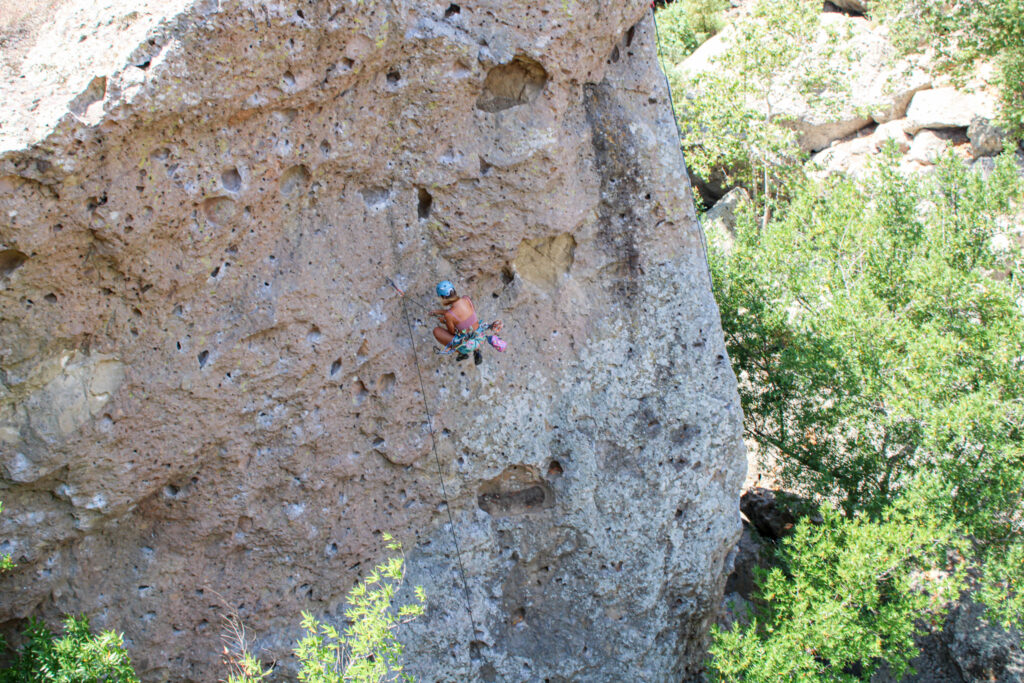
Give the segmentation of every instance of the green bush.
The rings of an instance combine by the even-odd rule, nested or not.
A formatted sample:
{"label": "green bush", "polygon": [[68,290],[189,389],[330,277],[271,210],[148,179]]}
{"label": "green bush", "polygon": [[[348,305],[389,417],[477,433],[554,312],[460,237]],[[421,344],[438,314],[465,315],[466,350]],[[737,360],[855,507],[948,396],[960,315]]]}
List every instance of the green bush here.
{"label": "green bush", "polygon": [[[414,589],[416,602],[394,609],[391,602],[405,580],[404,557],[399,555],[379,564],[364,581],[358,583],[347,595],[348,608],[345,613],[350,625],[342,631],[317,619],[311,613],[303,612],[301,625],[305,632],[294,651],[299,663],[298,680],[303,683],[377,683],[396,680],[413,681],[413,677],[405,672],[402,660],[403,647],[396,634],[398,626],[422,615],[425,609],[425,596],[420,586]],[[242,643],[229,658],[230,675],[227,683],[256,683],[269,675]],[[389,550],[400,553],[401,545],[385,533],[384,539]]]}
{"label": "green bush", "polygon": [[[24,632],[26,643],[16,654],[14,661],[9,667],[0,671],[0,683],[138,683],[123,643],[123,637],[111,631],[105,631],[97,635],[91,633],[88,619],[84,616],[77,618],[68,615],[63,622],[64,633],[59,637],[48,629],[43,622],[31,618]],[[15,565],[9,555],[0,556],[0,574],[13,569]],[[6,641],[0,637],[0,648],[6,648]]]}
{"label": "green bush", "polygon": [[[901,678],[916,650],[914,638],[924,617],[935,623],[943,616],[946,602],[958,593],[963,581],[955,572],[946,571],[946,549],[954,546],[950,533],[920,508],[905,504],[886,512],[877,522],[861,516],[846,518],[828,506],[823,507],[820,523],[802,519],[792,536],[783,541],[780,551],[780,566],[758,575],[759,595],[763,604],[752,623],[726,631],[713,629],[714,642],[710,650],[710,680],[732,683],[776,683],[780,681],[869,681],[884,660],[897,681]],[[923,569],[933,572],[926,579]]]}
{"label": "green bush", "polygon": [[68,616],[63,623],[63,634],[58,637],[41,622],[33,618],[24,632],[27,641],[10,667],[0,672],[0,683],[138,683],[123,643],[123,636],[107,630],[97,635],[91,633],[88,618]]}
{"label": "green bush", "polygon": [[734,23],[728,39],[728,49],[716,59],[713,67],[689,79],[676,70],[669,70],[670,85],[679,96],[679,125],[684,134],[684,148],[689,166],[698,177],[726,186],[741,185],[748,188],[756,204],[763,207],[785,194],[785,188],[799,180],[806,155],[799,148],[798,137],[781,111],[776,83],[781,79],[818,109],[838,107],[849,94],[839,75],[826,67],[838,53],[833,42],[825,41],[813,59],[798,59],[807,52],[808,39],[819,31],[821,3],[814,0],[762,0],[752,7],[749,14]]}

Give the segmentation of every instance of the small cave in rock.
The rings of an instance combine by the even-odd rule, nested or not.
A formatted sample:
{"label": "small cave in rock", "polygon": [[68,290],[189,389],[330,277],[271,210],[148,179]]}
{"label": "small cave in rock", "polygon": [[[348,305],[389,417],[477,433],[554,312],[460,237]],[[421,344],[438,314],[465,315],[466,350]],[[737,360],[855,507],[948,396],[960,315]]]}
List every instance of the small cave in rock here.
{"label": "small cave in rock", "polygon": [[225,190],[232,192],[236,192],[241,188],[242,180],[238,169],[234,167],[224,171],[221,175],[221,183]]}
{"label": "small cave in rock", "polygon": [[418,219],[423,220],[429,218],[431,212],[433,201],[432,195],[425,188],[419,188],[417,194],[418,198],[417,211]]}
{"label": "small cave in rock", "polygon": [[528,465],[512,465],[504,470],[500,475],[482,484],[478,490],[478,506],[490,515],[498,517],[517,515],[549,508],[554,505],[554,491],[541,475],[536,467]]}
{"label": "small cave in rock", "polygon": [[89,198],[86,203],[86,210],[91,213],[100,207],[105,205],[108,201],[106,193],[101,194],[103,195]]}
{"label": "small cave in rock", "polygon": [[26,254],[16,249],[5,249],[0,252],[0,277],[8,277],[16,270],[26,262],[29,258]]}
{"label": "small cave in rock", "polygon": [[548,467],[548,477],[556,477],[560,476],[564,473],[564,469],[558,460],[552,460]]}
{"label": "small cave in rock", "polygon": [[280,190],[283,195],[289,196],[305,187],[309,182],[311,176],[309,171],[305,165],[297,165],[289,168],[282,174],[280,184]]}
{"label": "small cave in rock", "polygon": [[396,383],[396,375],[393,373],[385,373],[378,378],[377,387],[378,392],[386,395],[392,392]]}
{"label": "small cave in rock", "polygon": [[234,201],[227,197],[220,196],[207,198],[202,204],[202,210],[209,222],[215,225],[223,225],[229,222],[234,216],[236,212],[236,205]]}
{"label": "small cave in rock", "polygon": [[460,13],[461,9],[459,5],[452,3],[447,8],[444,13],[444,18],[448,19],[449,18]]}
{"label": "small cave in rock", "polygon": [[398,84],[401,79],[401,75],[399,71],[395,69],[391,69],[386,75],[386,80],[389,85],[394,86]]}
{"label": "small cave in rock", "polygon": [[370,355],[370,348],[368,344],[368,340],[364,340],[361,344],[356,353],[356,358],[357,362],[362,363],[368,359]]}
{"label": "small cave in rock", "polygon": [[199,365],[201,369],[208,363],[209,357],[209,350],[203,350],[198,354],[197,358]]}
{"label": "small cave in rock", "polygon": [[369,391],[365,385],[361,380],[356,380],[352,388],[352,395],[353,403],[358,406],[363,404],[369,395]]}
{"label": "small cave in rock", "polygon": [[549,78],[548,74],[540,63],[526,56],[518,55],[511,62],[492,68],[486,76],[482,91],[476,103],[477,108],[488,113],[493,113],[530,102],[536,99],[544,88]]}

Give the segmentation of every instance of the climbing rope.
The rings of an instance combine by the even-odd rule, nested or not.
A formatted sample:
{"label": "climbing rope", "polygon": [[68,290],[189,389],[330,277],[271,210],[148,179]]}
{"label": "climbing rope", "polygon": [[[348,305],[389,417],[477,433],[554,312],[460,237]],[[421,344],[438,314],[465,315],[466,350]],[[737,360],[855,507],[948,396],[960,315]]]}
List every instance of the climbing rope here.
{"label": "climbing rope", "polygon": [[[661,40],[657,22],[655,3],[652,1],[651,8],[656,40],[656,49],[659,65],[661,69],[669,99],[673,120],[677,134],[677,144],[685,170],[687,166],[682,144],[683,138],[679,124],[679,120],[670,83],[668,79],[662,56]],[[698,225],[700,238],[709,281],[709,287],[714,294],[714,286],[712,278],[705,232],[698,212],[694,210]]]}
{"label": "climbing rope", "polygon": [[432,416],[427,401],[425,387],[417,354],[411,319],[408,312],[406,293],[401,289],[389,278],[384,278],[400,295],[418,379],[421,389],[421,395],[434,457],[450,527],[453,543],[457,557],[465,594],[467,610],[473,631],[473,640],[476,636],[477,628],[473,614],[467,578],[459,546],[450,504],[447,494],[434,431],[432,423]]}

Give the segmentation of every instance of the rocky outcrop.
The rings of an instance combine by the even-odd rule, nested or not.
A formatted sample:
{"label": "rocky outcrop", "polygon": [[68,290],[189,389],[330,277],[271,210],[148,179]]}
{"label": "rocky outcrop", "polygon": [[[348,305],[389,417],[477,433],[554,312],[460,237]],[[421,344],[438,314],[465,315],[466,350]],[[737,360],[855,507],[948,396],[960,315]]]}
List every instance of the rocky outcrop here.
{"label": "rocky outcrop", "polygon": [[907,124],[906,129],[908,133],[913,134],[923,129],[937,129],[966,128],[977,118],[990,119],[994,118],[996,111],[996,100],[993,94],[985,92],[964,92],[951,87],[943,87],[924,91],[916,94],[906,112]]}
{"label": "rocky outcrop", "polygon": [[[1,580],[0,620],[9,633],[30,614],[89,613],[96,626],[121,630],[143,680],[210,681],[219,677],[219,614],[229,606],[246,622],[258,655],[287,667],[301,609],[338,622],[346,590],[383,555],[381,532],[392,531],[406,546],[410,584],[423,584],[431,606],[404,634],[410,671],[424,680],[680,680],[698,671],[740,527],[736,500],[744,469],[740,409],[662,76],[658,70],[648,3],[370,3],[112,2],[101,12],[84,0],[59,6],[46,32],[20,54],[20,77],[4,83],[0,163],[0,439],[0,540],[20,566]],[[432,354],[429,292],[444,277],[474,297],[483,318],[504,317],[509,350],[478,367]],[[455,531],[468,581],[468,609],[451,536]],[[448,496],[444,501],[432,453],[432,431]],[[409,293],[405,303],[383,279],[387,275]]]}
{"label": "rocky outcrop", "polygon": [[[798,132],[800,149],[811,154],[816,174],[845,173],[862,177],[869,167],[869,161],[887,142],[893,142],[904,157],[900,166],[907,172],[929,171],[938,157],[950,148],[966,160],[987,167],[985,159],[1003,151],[1007,134],[997,126],[998,108],[992,65],[980,63],[968,81],[956,87],[946,81],[934,83],[926,59],[898,58],[885,28],[862,17],[826,12],[820,16],[820,29],[790,67],[773,79],[767,99],[747,103]],[[729,25],[674,68],[680,82],[694,94],[701,86],[700,76],[719,70],[735,36],[735,28]],[[708,178],[693,178],[706,200],[713,203],[731,189],[716,180],[717,170]],[[802,73],[830,74],[831,89],[807,91],[800,86]],[[865,10],[855,2],[833,7],[857,14]]]}
{"label": "rocky outcrop", "polygon": [[[821,27],[793,65],[773,78],[768,100],[748,102],[757,110],[780,120],[799,134],[799,145],[804,152],[814,152],[873,123],[884,123],[902,117],[916,92],[930,87],[931,77],[921,66],[912,61],[896,59],[896,52],[883,32],[873,29],[867,19],[831,13],[821,14]],[[694,88],[700,74],[717,69],[722,56],[729,48],[734,31],[728,28],[703,44],[687,59],[675,67],[682,82]],[[800,73],[837,74],[838,89],[834,92],[803,92]]]}

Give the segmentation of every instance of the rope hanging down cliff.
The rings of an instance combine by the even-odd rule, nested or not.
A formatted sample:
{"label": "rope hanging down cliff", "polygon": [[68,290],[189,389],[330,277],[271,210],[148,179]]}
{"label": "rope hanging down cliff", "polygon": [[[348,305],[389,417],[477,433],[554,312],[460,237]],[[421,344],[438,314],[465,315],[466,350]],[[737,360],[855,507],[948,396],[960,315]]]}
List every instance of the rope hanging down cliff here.
{"label": "rope hanging down cliff", "polygon": [[457,557],[465,594],[467,611],[471,624],[474,640],[477,633],[477,628],[473,614],[468,582],[459,546],[450,504],[447,494],[434,431],[432,421],[432,416],[427,401],[425,387],[418,358],[411,320],[408,311],[406,293],[401,289],[389,278],[384,279],[399,293],[418,379],[421,389],[421,395],[437,471],[445,503],[445,507],[449,521],[452,538]]}

